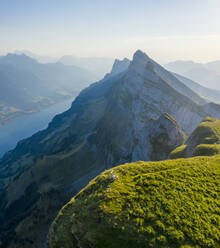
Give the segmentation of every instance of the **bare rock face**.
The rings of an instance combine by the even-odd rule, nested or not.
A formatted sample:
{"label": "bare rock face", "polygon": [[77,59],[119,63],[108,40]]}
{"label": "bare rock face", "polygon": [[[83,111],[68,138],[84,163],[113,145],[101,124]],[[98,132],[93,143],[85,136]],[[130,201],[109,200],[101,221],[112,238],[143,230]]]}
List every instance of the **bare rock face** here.
{"label": "bare rock face", "polygon": [[214,103],[210,102],[212,103],[208,103],[204,105],[204,108],[207,113],[209,113],[209,115],[214,117],[220,119],[220,105],[215,103]]}
{"label": "bare rock face", "polygon": [[177,122],[169,115],[165,113],[153,124],[151,133],[149,135],[150,141],[152,145],[152,160],[164,160],[168,158],[168,156],[172,150],[181,145],[184,143],[186,137],[184,133],[180,128]]}
{"label": "bare rock face", "polygon": [[144,160],[147,161],[151,160],[155,157],[149,137],[152,130],[152,120],[156,120],[164,113],[169,113],[177,122],[182,130],[188,134],[193,130],[196,126],[207,114],[203,111],[202,107],[194,102],[189,98],[181,94],[176,90],[160,76],[155,71],[157,66],[147,55],[140,51],[137,51],[128,69],[124,75],[113,87],[102,118],[97,125],[93,137],[95,149],[97,152],[96,157],[102,158],[102,163],[105,168],[130,161]]}
{"label": "bare rock face", "polygon": [[61,205],[88,184],[88,182],[105,169],[127,162],[165,159],[170,150],[181,144],[184,138],[181,129],[189,135],[200,121],[208,115],[206,111],[202,105],[205,101],[195,93],[185,86],[167,71],[138,49],[130,63],[126,60],[116,62],[111,74],[81,92],[72,104],[69,110],[55,117],[46,129],[19,143],[16,148],[5,155],[0,161],[1,172],[4,173],[0,190],[1,194],[0,217],[0,239],[3,247],[29,248],[42,247],[46,239],[47,231],[52,220],[56,215]]}
{"label": "bare rock face", "polygon": [[116,75],[122,72],[127,70],[129,66],[131,61],[129,59],[125,58],[122,60],[120,60],[116,59],[114,63],[111,71],[110,74],[112,76]]}

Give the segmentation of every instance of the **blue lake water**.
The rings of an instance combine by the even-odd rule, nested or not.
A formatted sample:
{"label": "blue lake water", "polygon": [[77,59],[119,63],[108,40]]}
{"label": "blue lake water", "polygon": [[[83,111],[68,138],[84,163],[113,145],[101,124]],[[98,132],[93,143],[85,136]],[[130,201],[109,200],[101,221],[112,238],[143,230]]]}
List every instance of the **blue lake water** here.
{"label": "blue lake water", "polygon": [[75,98],[72,98],[65,101],[58,103],[47,108],[39,112],[32,114],[19,117],[5,124],[4,126],[0,127],[0,156],[1,158],[4,154],[4,153],[16,147],[17,142],[25,138],[29,137],[38,131],[45,129],[54,116],[65,111],[70,107],[72,102]]}

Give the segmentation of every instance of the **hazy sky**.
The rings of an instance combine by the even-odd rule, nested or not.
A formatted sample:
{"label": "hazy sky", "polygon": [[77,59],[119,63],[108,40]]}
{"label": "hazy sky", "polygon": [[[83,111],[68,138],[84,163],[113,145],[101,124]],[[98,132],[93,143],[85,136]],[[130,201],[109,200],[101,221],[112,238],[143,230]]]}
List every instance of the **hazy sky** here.
{"label": "hazy sky", "polygon": [[66,54],[71,54],[79,56],[103,56],[118,57],[131,56],[135,50],[142,49],[152,57],[162,62],[179,59],[190,59],[203,62],[220,59],[220,0],[0,0],[0,53],[3,54],[9,51],[25,49],[29,50],[35,53],[56,56],[60,56]]}

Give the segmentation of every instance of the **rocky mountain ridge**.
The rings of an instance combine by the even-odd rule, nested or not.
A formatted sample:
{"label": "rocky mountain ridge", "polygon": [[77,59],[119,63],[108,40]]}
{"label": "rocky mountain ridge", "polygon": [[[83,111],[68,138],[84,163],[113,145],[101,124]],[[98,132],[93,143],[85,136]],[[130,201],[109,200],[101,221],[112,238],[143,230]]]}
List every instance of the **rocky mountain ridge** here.
{"label": "rocky mountain ridge", "polygon": [[[40,132],[27,139],[20,142],[14,150],[7,153],[0,162],[1,174],[1,203],[1,234],[0,238],[5,247],[43,247],[49,225],[57,213],[59,207],[80,190],[94,177],[104,170],[123,163],[141,160],[145,161],[166,159],[170,151],[184,142],[184,136],[182,129],[188,136],[203,118],[208,115],[205,108],[207,105],[216,117],[220,115],[217,106],[213,111],[213,106],[187,87],[181,82],[142,52],[138,50],[134,55],[132,62],[122,61],[123,65],[128,65],[116,75],[109,75],[100,81],[83,90],[73,103],[70,109],[62,114],[55,117],[46,130]],[[166,144],[162,150],[158,151],[158,147],[162,144]],[[117,69],[121,63],[117,63]]]}

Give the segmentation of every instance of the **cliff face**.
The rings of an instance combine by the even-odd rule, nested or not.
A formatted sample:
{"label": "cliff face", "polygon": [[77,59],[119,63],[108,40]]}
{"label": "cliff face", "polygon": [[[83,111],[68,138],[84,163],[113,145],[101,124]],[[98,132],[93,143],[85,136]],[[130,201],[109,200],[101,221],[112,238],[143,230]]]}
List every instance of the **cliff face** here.
{"label": "cliff face", "polygon": [[[183,143],[184,136],[181,129],[189,134],[207,114],[202,104],[204,100],[190,90],[177,80],[173,80],[169,73],[141,51],[137,51],[134,55],[132,62],[122,61],[123,66],[119,67],[120,61],[114,65],[120,69],[114,68],[119,73],[106,76],[103,80],[83,90],[73,103],[70,109],[64,113],[55,117],[47,129],[36,134],[30,138],[20,142],[14,150],[6,154],[0,162],[1,174],[1,222],[0,237],[3,247],[42,247],[46,238],[47,231],[60,206],[64,204],[71,196],[79,191],[92,179],[102,171],[106,169],[122,163],[140,160],[155,160],[166,159],[170,151]],[[195,95],[196,101],[192,100]]]}
{"label": "cliff face", "polygon": [[[220,184],[219,178],[220,174],[219,156],[220,150],[220,120],[208,117],[200,123],[187,140],[185,145],[177,148],[171,153],[172,157],[207,155],[202,157],[154,162],[145,162],[141,161],[129,164],[125,164],[105,171],[93,180],[64,206],[62,208],[51,226],[49,233],[49,240],[50,248],[57,248],[61,247],[70,248],[103,247],[110,248],[119,247],[124,248],[149,246],[153,248],[162,247],[190,248],[197,247],[219,247],[220,238],[218,216],[216,210],[219,206],[217,197]],[[150,140],[157,143],[153,146],[157,151],[156,155],[162,156],[172,146],[182,142],[184,136],[177,127],[178,125],[169,115],[165,114],[154,123]]]}
{"label": "cliff face", "polygon": [[180,144],[183,144],[185,140],[186,136],[182,130],[180,129],[178,124],[172,117],[167,114],[163,114],[156,122],[152,123],[151,131],[149,135],[149,139],[152,146],[152,151],[151,160],[155,161],[158,160],[166,160],[172,150],[173,147],[177,147],[179,143]]}

